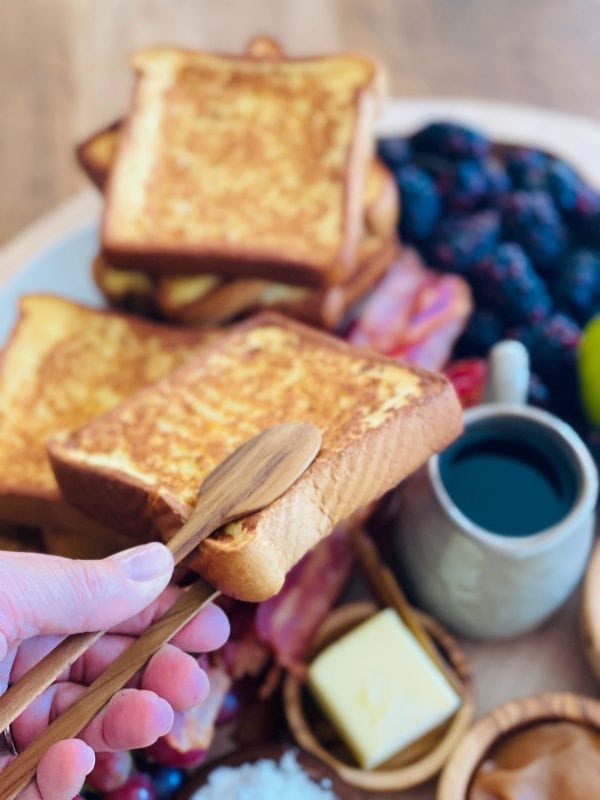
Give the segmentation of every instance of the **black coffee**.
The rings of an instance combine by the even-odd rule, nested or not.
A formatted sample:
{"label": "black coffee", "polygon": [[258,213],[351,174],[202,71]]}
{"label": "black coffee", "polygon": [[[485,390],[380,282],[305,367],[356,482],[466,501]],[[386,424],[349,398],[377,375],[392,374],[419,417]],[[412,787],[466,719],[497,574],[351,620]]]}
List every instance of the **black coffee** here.
{"label": "black coffee", "polygon": [[576,476],[564,453],[550,442],[537,441],[528,431],[516,438],[475,428],[463,436],[440,457],[440,474],[446,489],[454,503],[468,518],[479,526],[493,533],[514,537],[528,536],[552,526],[565,517],[575,502],[577,490]]}

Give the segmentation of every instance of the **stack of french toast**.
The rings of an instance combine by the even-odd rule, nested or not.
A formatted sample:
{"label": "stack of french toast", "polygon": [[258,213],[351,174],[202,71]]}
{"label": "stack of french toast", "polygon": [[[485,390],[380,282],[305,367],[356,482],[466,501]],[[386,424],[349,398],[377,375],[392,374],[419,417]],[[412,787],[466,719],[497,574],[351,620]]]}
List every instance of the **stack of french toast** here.
{"label": "stack of french toast", "polygon": [[382,71],[372,59],[354,54],[290,60],[270,38],[255,38],[245,56],[219,56],[170,48],[144,49],[132,58],[137,78],[127,120],[86,142],[79,157],[106,195],[96,278],[109,298],[127,306],[132,298],[169,318],[205,324],[175,326],[118,311],[93,310],[59,297],[35,295],[22,298],[19,319],[2,354],[0,365],[0,523],[40,530],[51,553],[97,557],[149,538],[170,539],[189,514],[202,479],[233,449],[269,425],[303,419],[322,429],[323,450],[304,476],[274,505],[208,540],[187,564],[234,598],[257,601],[276,594],[289,570],[337,524],[387,491],[452,439],[461,425],[457,398],[444,378],[352,346],[316,327],[335,327],[349,306],[372,286],[395,257],[398,204],[393,180],[373,157],[374,125],[382,94]]}
{"label": "stack of french toast", "polygon": [[[0,547],[44,549],[56,555],[98,558],[150,539],[170,540],[189,515],[203,479],[238,446],[270,425],[299,419],[320,428],[323,445],[315,461],[281,498],[262,511],[226,526],[203,543],[178,572],[178,581],[194,570],[231,598],[257,603],[251,637],[233,643],[235,657],[222,654],[230,680],[257,674],[272,657],[281,666],[296,663],[352,570],[346,522],[448,444],[461,430],[461,407],[445,377],[357,346],[333,335],[354,304],[366,295],[390,294],[383,276],[401,271],[396,235],[399,206],[394,180],[374,157],[374,123],[382,95],[382,72],[373,60],[355,54],[290,60],[272,40],[260,37],[238,58],[159,47],[137,53],[132,61],[137,75],[131,107],[125,120],[88,139],[78,150],[80,162],[105,195],[99,253],[93,266],[96,282],[115,309],[97,310],[51,294],[22,297],[18,319],[0,357]],[[419,336],[408,337],[409,354],[428,341],[426,304],[404,300],[420,318]],[[185,730],[210,729],[222,698],[207,709]],[[468,312],[467,300],[451,312],[454,328]],[[433,320],[447,332],[447,311]],[[420,283],[412,269],[407,276],[411,288]]]}
{"label": "stack of french toast", "polygon": [[171,321],[190,324],[221,324],[261,310],[273,310],[326,329],[336,329],[348,311],[375,286],[397,255],[398,194],[394,179],[374,154],[374,123],[383,98],[384,75],[375,60],[354,54],[296,59],[288,58],[274,40],[262,36],[253,40],[243,56],[223,56],[166,48],[152,48],[136,53],[132,61],[137,79],[128,116],[88,139],[77,150],[80,163],[105,196],[100,252],[92,266],[97,284],[111,304]]}

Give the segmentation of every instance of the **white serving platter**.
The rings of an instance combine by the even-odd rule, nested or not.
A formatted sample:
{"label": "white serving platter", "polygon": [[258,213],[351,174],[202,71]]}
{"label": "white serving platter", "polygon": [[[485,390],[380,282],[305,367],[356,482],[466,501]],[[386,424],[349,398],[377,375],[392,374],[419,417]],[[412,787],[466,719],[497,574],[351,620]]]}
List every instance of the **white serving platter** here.
{"label": "white serving platter", "polygon": [[[15,321],[18,298],[28,292],[50,292],[96,306],[103,306],[103,301],[91,278],[90,264],[97,247],[101,203],[98,193],[90,186],[26,229],[0,251],[0,347]],[[556,616],[535,632],[511,641],[492,643],[463,642],[473,666],[478,715],[509,699],[543,691],[570,691],[598,696],[600,688],[584,658],[579,617],[580,601],[578,592]],[[593,184],[600,188],[600,124],[584,118],[529,107],[462,99],[391,100],[384,109],[379,128],[381,134],[406,133],[433,119],[452,119],[480,127],[497,141],[528,145],[545,149],[567,159]],[[433,783],[395,797],[428,800],[434,797]]]}

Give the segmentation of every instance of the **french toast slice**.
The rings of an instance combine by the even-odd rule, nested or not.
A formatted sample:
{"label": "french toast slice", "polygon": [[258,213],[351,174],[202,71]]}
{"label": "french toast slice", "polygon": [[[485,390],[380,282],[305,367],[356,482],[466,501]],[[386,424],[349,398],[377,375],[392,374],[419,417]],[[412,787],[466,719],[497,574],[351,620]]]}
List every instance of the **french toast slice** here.
{"label": "french toast slice", "polygon": [[217,286],[206,291],[200,282],[204,276],[161,280],[157,288],[156,299],[159,312],[165,319],[190,324],[218,324],[264,310],[275,311],[309,324],[331,330],[335,329],[348,309],[373,287],[378,280],[383,276],[397,254],[399,245],[396,239],[381,240],[371,235],[361,244],[361,255],[358,269],[342,284],[321,290],[256,279],[236,279],[222,282]]}
{"label": "french toast slice", "polygon": [[318,327],[334,330],[348,309],[368,292],[385,273],[397,254],[399,245],[395,237],[384,241],[374,236],[368,236],[361,246],[361,259],[357,271],[343,284],[324,290],[311,289],[258,279],[244,279],[222,280],[213,275],[207,275],[159,279],[153,286],[144,273],[117,270],[110,266],[100,253],[94,261],[93,270],[96,283],[109,301],[132,310],[155,314],[168,321],[189,324],[218,325],[263,310],[272,310]]}
{"label": "french toast slice", "polygon": [[[116,152],[118,145],[119,130],[123,120],[119,120],[90,136],[76,147],[75,154],[80,165],[94,184],[102,191],[105,186]],[[284,53],[280,43],[271,37],[264,34],[251,38],[246,50],[247,55],[254,58],[267,59],[279,59],[284,57]]]}
{"label": "french toast slice", "polygon": [[60,430],[76,428],[116,404],[142,387],[160,378],[184,361],[215,333],[203,330],[179,329],[144,321],[125,314],[96,310],[53,295],[30,295],[21,299],[19,317],[0,359],[0,519],[24,525],[57,527],[73,530],[84,527],[85,521],[61,499],[45,450],[46,440]]}
{"label": "french toast slice", "polygon": [[264,309],[274,310],[317,326],[333,329],[349,307],[371,288],[382,275],[396,254],[396,229],[399,213],[398,193],[393,177],[380,161],[374,159],[369,170],[365,187],[364,204],[365,231],[359,250],[359,262],[355,271],[340,285],[329,289],[317,290],[253,278],[222,279],[213,274],[153,279],[143,272],[131,270],[126,271],[114,269],[100,253],[95,260],[93,270],[96,283],[110,302],[129,309],[156,314],[167,320],[195,324],[217,324]]}
{"label": "french toast slice", "polygon": [[104,190],[118,147],[120,131],[123,120],[119,120],[91,135],[75,148],[75,153],[78,163],[92,182],[100,191]]}
{"label": "french toast slice", "polygon": [[278,592],[289,569],[340,521],[392,488],[436,451],[446,446],[461,430],[461,408],[452,387],[443,376],[401,364],[360,349],[314,329],[275,314],[264,314],[240,324],[170,375],[72,433],[52,438],[48,451],[60,487],[67,500],[98,521],[143,539],[156,536],[168,541],[188,516],[203,478],[240,444],[268,426],[288,420],[310,421],[322,430],[323,446],[315,461],[283,496],[267,508],[227,527],[202,544],[188,564],[224,593],[246,601],[260,601]]}
{"label": "french toast slice", "polygon": [[362,196],[367,170],[373,154],[373,124],[382,94],[382,73],[374,60],[353,54],[301,59],[236,57],[166,48],[150,48],[135,53],[132,63],[137,75],[132,108],[120,136],[117,157],[109,178],[102,230],[102,246],[110,262],[118,268],[133,268],[161,275],[209,272],[321,287],[341,282],[354,269],[362,230]]}

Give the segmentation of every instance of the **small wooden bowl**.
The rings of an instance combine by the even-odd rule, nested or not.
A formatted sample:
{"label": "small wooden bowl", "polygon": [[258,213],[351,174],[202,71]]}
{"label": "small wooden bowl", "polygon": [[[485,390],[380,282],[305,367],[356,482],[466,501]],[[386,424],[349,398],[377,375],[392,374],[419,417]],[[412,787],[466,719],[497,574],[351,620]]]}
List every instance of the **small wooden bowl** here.
{"label": "small wooden bowl", "polygon": [[193,794],[206,784],[210,774],[217,768],[223,766],[236,767],[246,763],[252,763],[264,758],[278,761],[288,750],[295,750],[298,762],[311,779],[318,782],[327,778],[331,783],[331,790],[341,800],[360,800],[354,789],[342,780],[334,769],[315,756],[293,745],[288,745],[281,743],[268,743],[240,749],[230,754],[207,763],[194,773],[177,794],[176,800],[190,800]]}
{"label": "small wooden bowl", "polygon": [[589,563],[584,581],[582,603],[583,630],[585,651],[592,669],[600,680],[600,541],[596,545]]}
{"label": "small wooden bowl", "polygon": [[436,800],[465,800],[475,771],[495,744],[506,735],[533,724],[550,721],[565,721],[588,725],[600,731],[600,701],[572,694],[564,693],[554,694],[548,693],[512,701],[496,708],[476,723],[462,740],[445,766],[438,785]]}
{"label": "small wooden bowl", "polygon": [[[372,792],[400,791],[425,782],[440,770],[472,721],[474,710],[470,668],[463,651],[453,637],[445,631],[441,625],[425,614],[415,612],[446,658],[462,689],[463,703],[450,721],[413,744],[375,770],[367,770],[357,767],[351,755],[343,750],[338,737],[330,750],[317,730],[326,723],[302,682],[289,672],[286,676],[283,688],[284,708],[288,724],[298,744],[332,766],[346,782],[358,788]],[[315,657],[321,650],[376,612],[377,608],[372,602],[347,604],[333,611],[319,630],[312,649],[311,658]]]}

